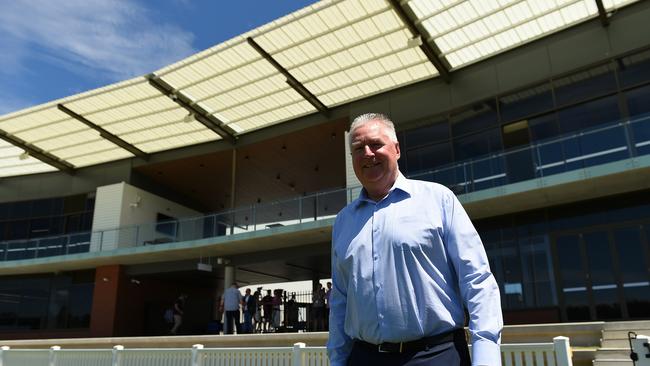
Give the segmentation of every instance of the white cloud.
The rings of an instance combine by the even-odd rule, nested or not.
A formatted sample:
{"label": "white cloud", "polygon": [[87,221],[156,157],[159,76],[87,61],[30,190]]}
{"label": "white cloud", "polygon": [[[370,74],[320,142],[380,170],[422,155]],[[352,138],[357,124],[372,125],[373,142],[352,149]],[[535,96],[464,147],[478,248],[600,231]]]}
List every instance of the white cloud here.
{"label": "white cloud", "polygon": [[13,72],[20,71],[28,57],[34,57],[54,63],[80,74],[91,72],[103,78],[120,80],[147,73],[174,62],[195,52],[192,46],[193,34],[174,25],[154,23],[148,10],[137,4],[127,1],[97,0],[67,0],[63,1],[35,0],[16,0],[3,3],[0,13],[0,68],[1,72]]}

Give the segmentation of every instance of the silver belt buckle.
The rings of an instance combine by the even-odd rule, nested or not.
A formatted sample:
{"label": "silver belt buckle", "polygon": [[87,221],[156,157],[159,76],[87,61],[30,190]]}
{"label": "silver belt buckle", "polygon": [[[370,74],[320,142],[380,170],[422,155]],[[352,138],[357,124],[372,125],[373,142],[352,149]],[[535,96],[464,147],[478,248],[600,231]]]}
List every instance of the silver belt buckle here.
{"label": "silver belt buckle", "polygon": [[[391,351],[385,350],[382,349],[382,344],[379,344],[378,347],[378,352],[381,353],[391,353]],[[403,342],[399,342],[399,353],[402,353],[403,349]]]}

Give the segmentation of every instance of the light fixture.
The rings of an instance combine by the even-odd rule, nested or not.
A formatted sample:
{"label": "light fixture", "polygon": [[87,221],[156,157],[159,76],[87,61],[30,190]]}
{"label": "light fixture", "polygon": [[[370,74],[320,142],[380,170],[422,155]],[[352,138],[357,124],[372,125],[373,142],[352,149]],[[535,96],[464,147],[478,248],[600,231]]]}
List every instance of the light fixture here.
{"label": "light fixture", "polygon": [[187,123],[194,122],[195,120],[195,115],[191,112],[183,118],[183,122]]}
{"label": "light fixture", "polygon": [[18,156],[19,160],[24,160],[28,159],[30,155],[28,151],[24,151]]}
{"label": "light fixture", "polygon": [[418,35],[418,36],[411,38],[407,40],[407,46],[411,48],[418,47],[422,45],[422,41],[421,36]]}
{"label": "light fixture", "polygon": [[211,272],[213,268],[211,264],[209,264],[200,262],[198,263],[197,264],[197,269],[198,271]]}
{"label": "light fixture", "polygon": [[141,202],[142,198],[142,197],[138,195],[136,195],[134,201],[129,203],[129,207],[134,208],[140,207],[139,206]]}

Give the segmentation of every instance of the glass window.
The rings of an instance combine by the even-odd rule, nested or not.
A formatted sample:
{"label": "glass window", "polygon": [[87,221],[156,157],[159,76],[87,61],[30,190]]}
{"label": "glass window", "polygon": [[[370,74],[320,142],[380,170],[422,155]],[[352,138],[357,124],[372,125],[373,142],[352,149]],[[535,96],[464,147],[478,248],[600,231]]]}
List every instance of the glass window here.
{"label": "glass window", "polygon": [[564,304],[566,311],[566,320],[571,321],[583,321],[590,320],[589,300],[585,275],[586,270],[580,250],[580,240],[578,235],[565,235],[557,238],[556,247],[560,277],[560,287],[564,300]]}
{"label": "glass window", "polygon": [[650,84],[645,86],[630,90],[625,92],[629,113],[632,118],[639,115],[645,114],[650,112],[650,103],[647,102],[650,101]]}
{"label": "glass window", "polygon": [[650,49],[621,59],[618,64],[619,66],[619,77],[623,87],[635,85],[650,80]]}
{"label": "glass window", "polygon": [[36,218],[31,220],[30,221],[30,238],[41,237],[51,235],[50,230],[50,218]]}
{"label": "glass window", "polygon": [[71,286],[68,290],[69,294],[67,328],[87,328],[90,324],[90,315],[91,311],[94,285],[93,283],[85,283],[81,284],[76,284]]}
{"label": "glass window", "polygon": [[11,219],[26,218],[30,217],[31,211],[31,201],[22,201],[16,202],[11,203],[11,208],[10,215]]}
{"label": "glass window", "polygon": [[616,90],[616,82],[614,70],[611,64],[606,64],[562,78],[553,81],[557,105],[559,106],[584,100],[596,96],[605,94]]}
{"label": "glass window", "polygon": [[550,83],[546,83],[539,86],[514,93],[509,95],[503,96],[499,98],[499,107],[502,122],[507,122],[521,119],[527,116],[533,115],[553,108],[553,98]]}
{"label": "glass window", "polygon": [[650,277],[648,271],[647,255],[642,242],[641,231],[639,227],[629,227],[615,230],[614,234],[616,250],[619,260],[620,275],[627,305],[629,316],[632,318],[646,318],[650,317]]}
{"label": "glass window", "polygon": [[438,122],[422,127],[407,130],[403,132],[403,143],[399,146],[403,149],[408,149],[438,141],[449,139],[449,124],[444,120],[443,122]]}
{"label": "glass window", "polygon": [[52,203],[53,203],[51,199],[43,199],[34,201],[33,200],[31,217],[39,217],[48,216],[52,215]]}
{"label": "glass window", "polygon": [[29,237],[29,220],[21,220],[17,221],[8,222],[8,239],[10,240],[21,239],[25,239]]}
{"label": "glass window", "polygon": [[435,168],[452,162],[451,144],[448,142],[432,145],[431,145],[407,151],[406,156],[407,167],[406,171],[410,174],[426,170],[431,170]]}
{"label": "glass window", "polygon": [[517,243],[515,241],[507,240],[501,242],[500,258],[503,266],[504,275],[503,282],[504,293],[503,293],[505,309],[517,309],[525,307],[524,292],[521,263],[520,259],[521,257],[519,252]]}
{"label": "glass window", "polygon": [[494,100],[489,100],[489,101],[479,104],[473,106],[469,109],[464,110],[451,116],[450,120],[453,136],[455,137],[469,133],[480,131],[493,126],[497,125],[497,119],[496,104]]}
{"label": "glass window", "polygon": [[454,145],[455,161],[460,161],[485,155],[491,153],[499,152],[502,150],[500,129],[493,129],[488,131],[460,138],[454,140]]}
{"label": "glass window", "polygon": [[607,231],[584,233],[583,238],[585,245],[591,283],[592,297],[594,302],[597,319],[616,319],[621,317],[621,310],[618,298],[618,293],[614,267],[612,262],[613,254],[611,250]]}
{"label": "glass window", "polygon": [[541,307],[557,305],[556,291],[553,276],[553,269],[550,248],[546,236],[539,236],[537,237],[523,237],[518,240],[521,254],[524,283],[524,293],[527,307]]}
{"label": "glass window", "polygon": [[578,131],[603,124],[616,122],[621,118],[618,106],[617,96],[611,96],[603,98],[563,109],[558,112],[558,116],[560,129],[563,134]]}
{"label": "glass window", "polygon": [[176,236],[176,228],[177,222],[175,218],[158,212],[157,217],[156,232],[165,234],[171,236]]}
{"label": "glass window", "polygon": [[551,138],[556,137],[560,135],[560,131],[557,119],[557,116],[555,112],[530,119],[529,122],[529,127],[532,141],[540,141]]}
{"label": "glass window", "polygon": [[0,220],[8,219],[11,218],[11,213],[10,215],[11,207],[11,203],[0,203]]}
{"label": "glass window", "polygon": [[4,287],[0,287],[0,329],[10,329],[15,327],[16,325],[20,303],[21,296],[17,288],[9,288],[2,286]]}
{"label": "glass window", "polygon": [[65,233],[73,233],[81,231],[81,223],[82,215],[80,214],[73,214],[71,215],[67,215],[65,219]]}

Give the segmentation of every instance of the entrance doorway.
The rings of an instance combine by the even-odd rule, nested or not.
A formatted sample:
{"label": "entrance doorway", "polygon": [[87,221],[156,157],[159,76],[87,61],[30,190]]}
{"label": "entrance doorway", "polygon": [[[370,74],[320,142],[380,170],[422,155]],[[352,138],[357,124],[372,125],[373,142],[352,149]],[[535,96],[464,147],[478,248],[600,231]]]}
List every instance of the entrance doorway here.
{"label": "entrance doorway", "polygon": [[558,293],[563,321],[620,320],[650,318],[650,267],[648,238],[650,231],[650,225],[637,225],[631,226],[596,229],[577,233],[555,234],[553,242],[558,283]]}

